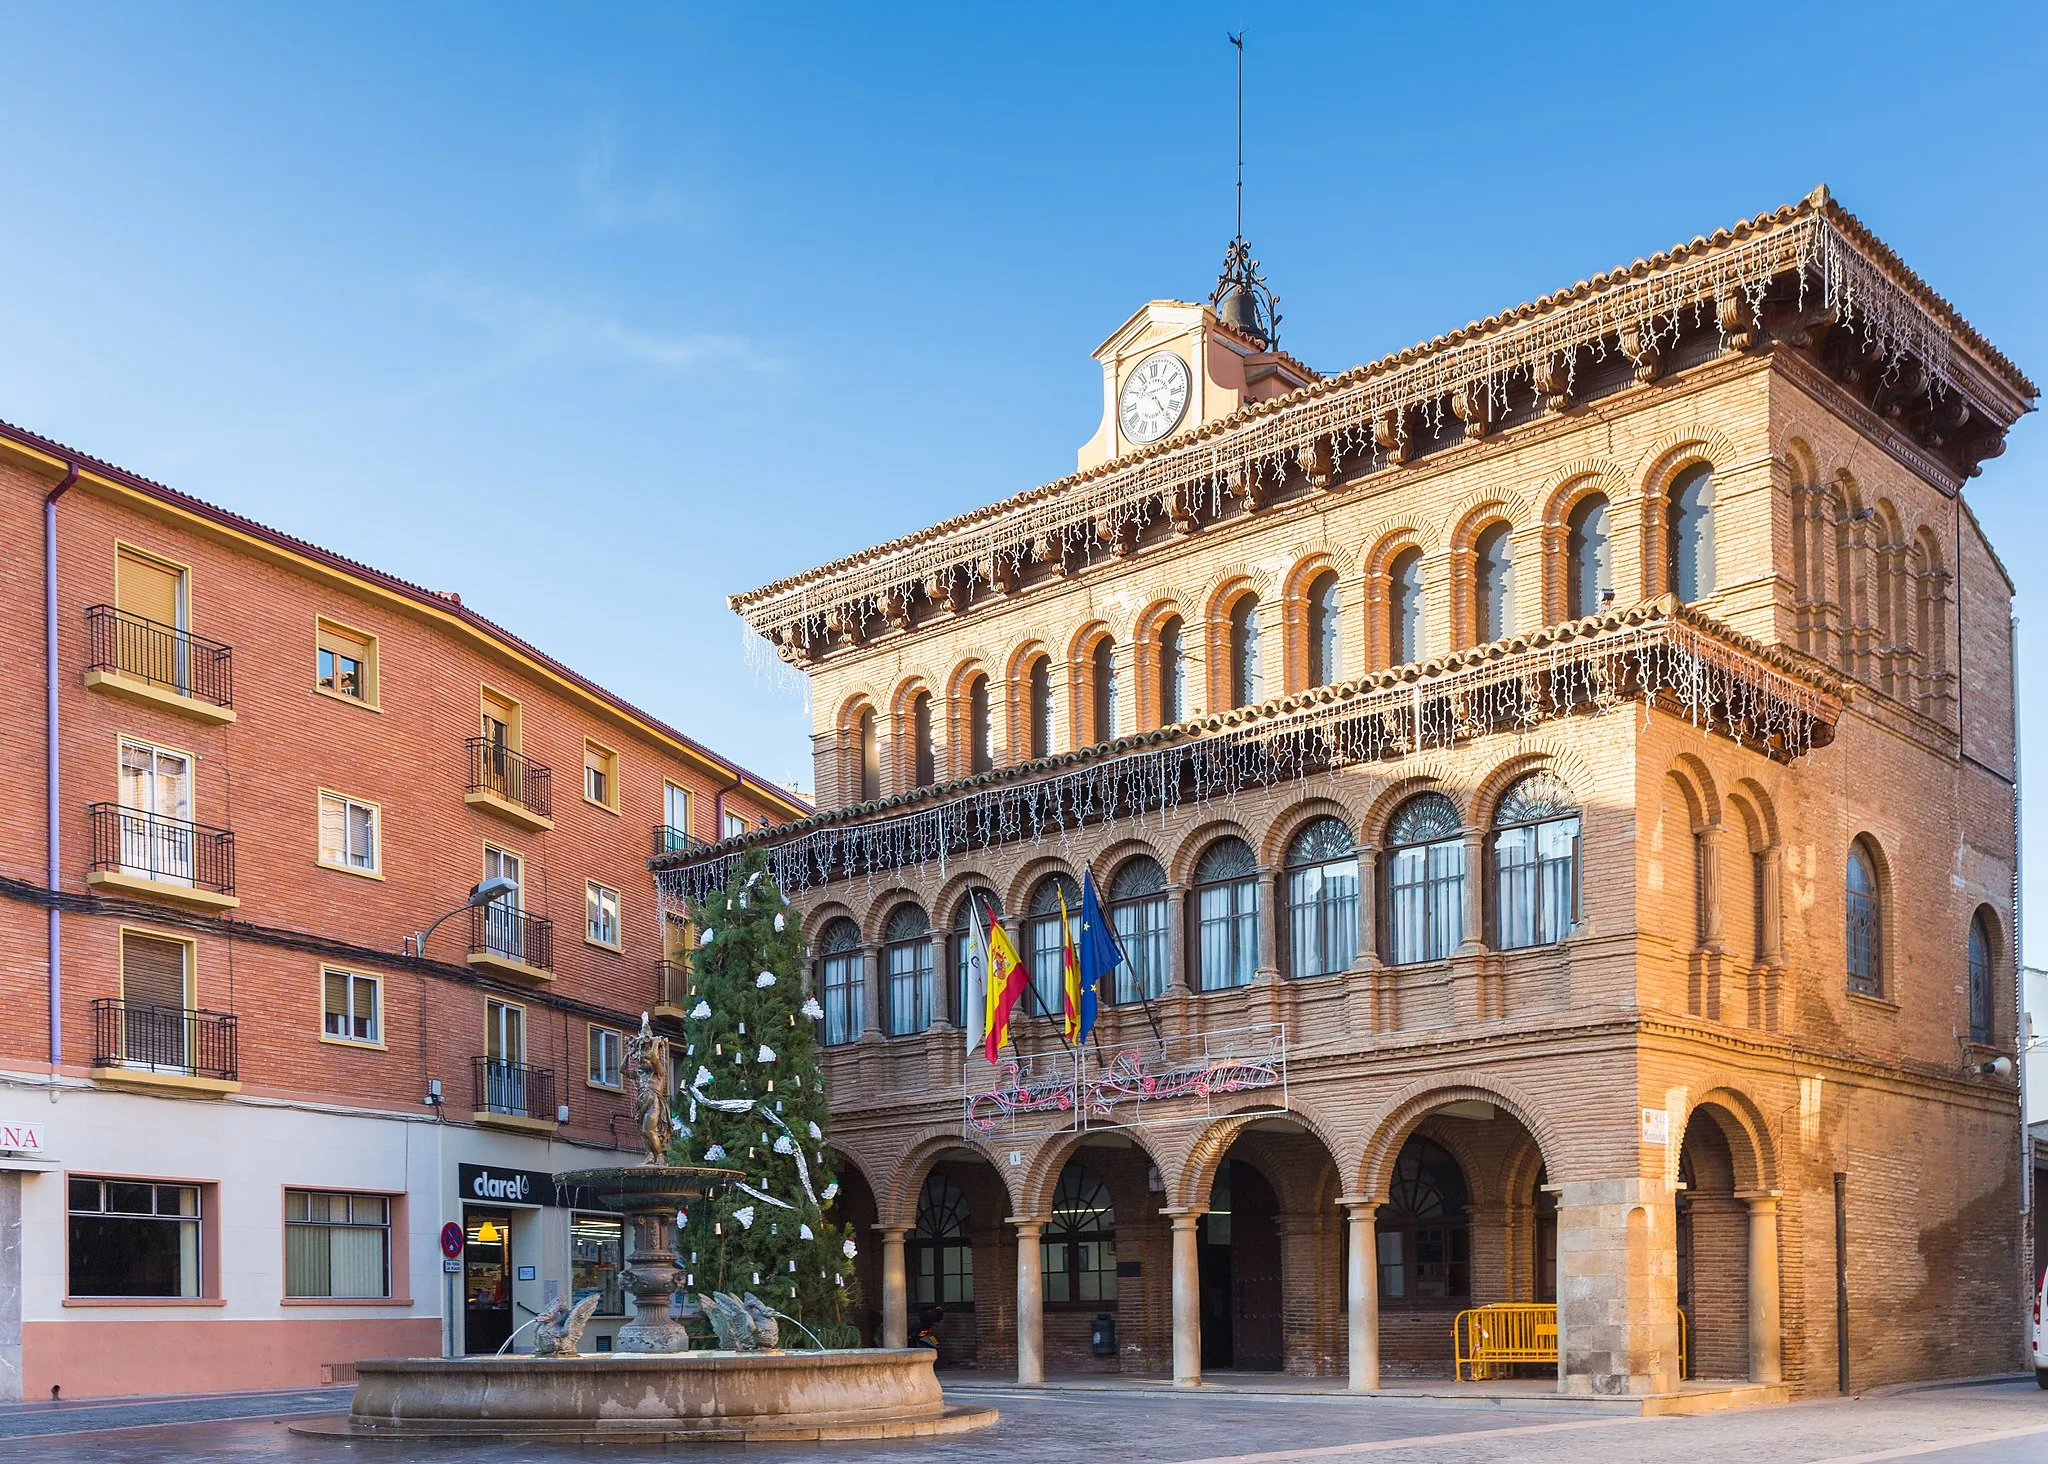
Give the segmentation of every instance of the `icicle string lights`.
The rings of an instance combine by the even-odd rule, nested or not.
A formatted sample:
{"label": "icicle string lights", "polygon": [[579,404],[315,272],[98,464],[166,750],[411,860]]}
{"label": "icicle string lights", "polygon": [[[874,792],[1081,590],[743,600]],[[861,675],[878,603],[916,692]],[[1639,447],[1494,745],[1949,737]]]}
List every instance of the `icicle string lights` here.
{"label": "icicle string lights", "polygon": [[1506,409],[1510,387],[1527,392],[1561,363],[1569,381],[1582,347],[1597,360],[1616,347],[1637,363],[1670,345],[1685,322],[1706,322],[1727,337],[1719,302],[1739,298],[1755,318],[1775,280],[1796,276],[1800,308],[1816,302],[1855,330],[1886,365],[1917,356],[1933,396],[1957,389],[1949,324],[1938,319],[1823,213],[1816,211],[1786,223],[1773,223],[1667,269],[1639,266],[1589,294],[1455,344],[1422,348],[1414,361],[1366,370],[1361,379],[1092,479],[1064,479],[933,538],[873,549],[839,570],[734,597],[733,603],[755,634],[794,643],[820,642],[834,625],[858,626],[915,596],[926,584],[986,583],[1031,561],[1084,550],[1170,513],[1176,503],[1215,512],[1229,495],[1277,484],[1320,439],[1330,441],[1336,469],[1362,458],[1382,459],[1374,424],[1390,420],[1400,441],[1410,438],[1409,413],[1433,433],[1453,399],[1483,402],[1490,420]]}
{"label": "icicle string lights", "polygon": [[[1544,720],[1640,700],[1686,719],[1786,763],[1812,750],[1840,713],[1840,700],[1823,670],[1808,682],[1775,667],[1768,649],[1746,649],[1733,633],[1701,620],[1666,599],[1458,654],[1433,675],[1406,668],[1209,719],[1221,729],[1204,736],[1175,731],[1163,745],[1057,759],[1076,763],[929,800],[908,813],[856,822],[828,822],[762,849],[779,888],[791,892],[947,859],[973,849],[1059,834],[1122,816],[1196,805],[1341,766],[1372,762],[1454,745],[1488,732],[1528,730]],[[665,898],[700,898],[726,881],[740,855],[734,851],[659,870],[656,877]]]}

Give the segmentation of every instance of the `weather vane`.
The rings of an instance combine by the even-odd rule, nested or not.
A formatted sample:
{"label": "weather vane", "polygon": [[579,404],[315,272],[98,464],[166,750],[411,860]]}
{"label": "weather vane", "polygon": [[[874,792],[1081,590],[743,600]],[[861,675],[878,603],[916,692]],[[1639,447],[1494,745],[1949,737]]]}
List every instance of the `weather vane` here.
{"label": "weather vane", "polygon": [[1236,52],[1237,106],[1236,226],[1210,303],[1230,328],[1267,349],[1277,349],[1279,317],[1276,296],[1260,274],[1260,265],[1243,236],[1244,30],[1225,36]]}

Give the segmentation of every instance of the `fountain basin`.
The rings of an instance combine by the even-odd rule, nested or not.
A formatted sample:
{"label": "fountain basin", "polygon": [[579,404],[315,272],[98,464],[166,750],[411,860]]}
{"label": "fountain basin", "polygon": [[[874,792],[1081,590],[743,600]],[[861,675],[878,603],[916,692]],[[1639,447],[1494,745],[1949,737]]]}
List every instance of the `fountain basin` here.
{"label": "fountain basin", "polygon": [[603,1442],[766,1442],[897,1437],[949,1433],[987,1426],[996,1420],[996,1409],[946,1406],[928,1348],[738,1353],[707,1351],[660,1355],[603,1354],[563,1359],[501,1357],[364,1360],[356,1364],[357,1390],[347,1418],[298,1426],[292,1432],[325,1437]]}

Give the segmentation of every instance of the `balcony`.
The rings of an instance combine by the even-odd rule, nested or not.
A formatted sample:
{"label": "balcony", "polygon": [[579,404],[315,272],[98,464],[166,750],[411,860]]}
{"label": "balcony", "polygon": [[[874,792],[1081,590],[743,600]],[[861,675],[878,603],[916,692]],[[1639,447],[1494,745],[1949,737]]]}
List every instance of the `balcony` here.
{"label": "balcony", "polygon": [[141,894],[216,912],[236,908],[234,836],[231,832],[107,803],[89,804],[91,859],[85,878],[88,886],[111,892]]}
{"label": "balcony", "polygon": [[501,1128],[525,1133],[550,1134],[557,1128],[558,1112],[554,1094],[554,1071],[500,1058],[478,1056],[473,1058],[473,1121],[482,1126]]}
{"label": "balcony", "polygon": [[483,808],[531,830],[552,830],[551,770],[494,740],[477,737],[465,741],[469,777],[464,802]]}
{"label": "balcony", "polygon": [[552,983],[552,921],[547,917],[531,914],[497,901],[470,907],[470,935],[467,962],[471,967],[530,984]]}
{"label": "balcony", "polygon": [[668,1018],[679,1021],[685,1018],[688,1005],[689,981],[689,969],[686,961],[679,959],[662,959],[656,965],[654,1001],[652,1013],[656,1018]]}
{"label": "balcony", "polygon": [[83,675],[83,685],[141,704],[171,710],[216,725],[233,722],[231,648],[101,603],[87,608],[88,663]]}
{"label": "balcony", "polygon": [[652,853],[655,859],[670,855],[691,853],[706,846],[704,841],[676,827],[664,824],[656,826],[652,832]]}
{"label": "balcony", "polygon": [[233,1015],[102,997],[91,1002],[94,1036],[92,1079],[103,1083],[221,1095],[238,1091],[238,1019]]}

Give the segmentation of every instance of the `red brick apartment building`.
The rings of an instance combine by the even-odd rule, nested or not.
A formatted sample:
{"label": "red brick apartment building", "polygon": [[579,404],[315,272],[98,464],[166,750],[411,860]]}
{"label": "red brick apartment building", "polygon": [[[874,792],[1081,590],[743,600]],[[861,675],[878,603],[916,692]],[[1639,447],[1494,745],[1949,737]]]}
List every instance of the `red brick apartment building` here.
{"label": "red brick apartment building", "polygon": [[[0,767],[16,791],[0,842],[0,1398],[295,1386],[343,1378],[362,1355],[493,1350],[563,1287],[607,1293],[599,1313],[622,1319],[619,1220],[555,1192],[547,1176],[633,1141],[620,1078],[621,1041],[645,1009],[662,1013],[680,929],[663,918],[647,859],[805,813],[804,804],[604,690],[460,604],[21,430],[0,426],[0,635],[15,693],[0,724]],[[463,1258],[444,1271],[439,1232],[450,1221],[467,1231]]]}

